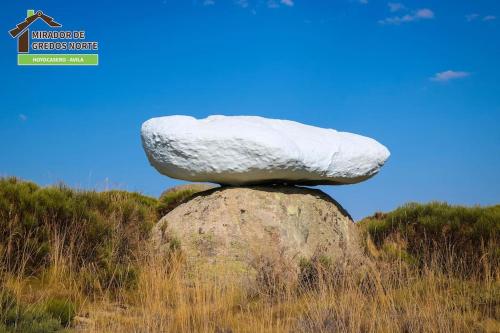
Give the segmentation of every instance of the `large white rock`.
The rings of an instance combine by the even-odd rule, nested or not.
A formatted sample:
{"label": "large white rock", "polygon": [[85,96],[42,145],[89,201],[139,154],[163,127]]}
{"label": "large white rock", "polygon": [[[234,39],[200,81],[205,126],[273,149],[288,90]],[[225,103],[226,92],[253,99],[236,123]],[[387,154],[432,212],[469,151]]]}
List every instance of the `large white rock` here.
{"label": "large white rock", "polygon": [[170,177],[184,180],[234,185],[266,183],[283,183],[317,185],[322,184],[351,184],[365,180],[376,174],[390,155],[388,149],[373,139],[355,134],[305,125],[294,121],[270,119],[253,116],[222,116],[218,115],[198,120],[192,117],[176,115],[150,119],[143,124],[141,133],[143,146],[150,162],[159,172]]}

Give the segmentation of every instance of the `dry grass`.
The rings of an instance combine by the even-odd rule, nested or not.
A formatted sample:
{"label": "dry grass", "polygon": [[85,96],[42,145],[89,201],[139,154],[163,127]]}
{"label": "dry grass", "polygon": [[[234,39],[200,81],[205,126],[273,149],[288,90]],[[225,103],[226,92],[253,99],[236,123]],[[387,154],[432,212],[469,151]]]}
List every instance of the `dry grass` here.
{"label": "dry grass", "polygon": [[222,276],[205,278],[202,272],[186,272],[181,261],[175,260],[170,265],[159,259],[149,259],[143,267],[136,290],[123,294],[120,302],[113,302],[109,299],[87,304],[90,321],[83,327],[90,332],[253,332],[498,332],[500,289],[498,275],[486,280],[462,279],[445,275],[432,270],[417,273],[403,262],[394,262],[390,266],[365,268],[364,275],[355,277],[352,271],[336,271],[329,275],[327,271],[314,288],[296,286],[292,289],[282,290],[279,295],[262,292],[260,285]]}
{"label": "dry grass", "polygon": [[[424,264],[401,234],[391,234],[372,243],[370,233],[365,233],[368,260],[364,266],[350,267],[318,258],[302,263],[300,274],[292,276],[285,263],[270,262],[263,265],[253,278],[238,277],[222,271],[216,277],[186,266],[180,252],[174,252],[166,256],[152,255],[144,238],[136,235],[142,231],[130,222],[149,215],[149,211],[134,213],[140,206],[131,203],[129,195],[111,195],[109,202],[97,200],[113,236],[109,238],[96,237],[95,247],[104,248],[104,262],[88,256],[89,243],[83,244],[76,232],[81,224],[73,223],[75,229],[54,227],[60,223],[56,216],[45,216],[42,238],[35,228],[12,228],[20,235],[4,230],[0,244],[0,332],[53,332],[59,330],[86,332],[416,332],[500,332],[500,271],[496,260],[498,248],[495,236],[475,249],[478,261],[464,270],[463,258],[458,251],[436,252],[435,256],[426,257]],[[135,278],[126,283],[114,283],[123,269],[132,268]],[[0,223],[11,225],[21,220],[10,207]],[[76,316],[66,328],[62,319],[72,308],[65,303],[76,306]],[[44,252],[36,247],[35,237],[43,242]],[[43,253],[43,265],[37,266],[34,257],[41,258],[39,253]],[[14,253],[5,244],[17,244]],[[152,213],[156,208],[148,203]],[[500,221],[494,220],[495,228]]]}

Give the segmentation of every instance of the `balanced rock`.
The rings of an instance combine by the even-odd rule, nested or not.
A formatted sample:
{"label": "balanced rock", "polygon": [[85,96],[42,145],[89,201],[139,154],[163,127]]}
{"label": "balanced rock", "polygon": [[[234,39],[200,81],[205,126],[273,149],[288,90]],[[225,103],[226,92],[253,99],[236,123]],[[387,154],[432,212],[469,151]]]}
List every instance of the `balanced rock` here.
{"label": "balanced rock", "polygon": [[199,193],[193,198],[177,207],[162,218],[153,228],[152,241],[157,253],[165,253],[174,248],[180,248],[188,262],[201,269],[212,269],[219,273],[223,267],[235,272],[255,272],[260,258],[270,258],[270,261],[284,259],[296,268],[301,259],[309,259],[314,256],[325,256],[336,262],[360,258],[361,253],[356,232],[356,227],[347,212],[335,201],[320,190],[289,186],[255,186],[253,187],[222,187]]}
{"label": "balanced rock", "polygon": [[199,120],[189,116],[168,116],[148,120],[143,124],[141,133],[143,146],[150,162],[160,173],[178,179],[201,182],[209,182],[230,185],[241,185],[271,183],[304,184],[312,185],[325,184],[352,184],[368,179],[377,173],[390,155],[389,150],[373,139],[355,134],[305,125],[294,121],[270,119],[253,116],[213,116]]}

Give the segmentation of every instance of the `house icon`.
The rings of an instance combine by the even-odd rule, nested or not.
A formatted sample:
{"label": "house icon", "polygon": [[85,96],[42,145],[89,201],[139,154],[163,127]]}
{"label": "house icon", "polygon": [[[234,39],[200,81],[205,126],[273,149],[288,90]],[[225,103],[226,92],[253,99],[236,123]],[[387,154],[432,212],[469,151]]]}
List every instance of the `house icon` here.
{"label": "house icon", "polygon": [[52,27],[61,27],[62,25],[54,21],[53,18],[46,15],[41,11],[39,9],[35,14],[34,10],[28,10],[26,19],[22,23],[17,24],[16,28],[9,31],[10,35],[14,38],[18,37],[18,53],[29,53],[29,29],[28,29],[31,24],[39,19],[43,20],[46,24]]}

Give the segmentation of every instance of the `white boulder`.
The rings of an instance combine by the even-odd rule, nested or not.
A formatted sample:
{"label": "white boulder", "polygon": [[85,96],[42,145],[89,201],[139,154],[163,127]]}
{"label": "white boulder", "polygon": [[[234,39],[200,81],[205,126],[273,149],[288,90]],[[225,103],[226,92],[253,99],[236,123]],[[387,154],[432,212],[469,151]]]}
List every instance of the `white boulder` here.
{"label": "white boulder", "polygon": [[143,124],[141,132],[143,147],[151,164],[161,173],[170,177],[189,181],[208,182],[230,185],[277,183],[317,185],[322,184],[350,184],[360,182],[369,178],[376,174],[390,155],[388,149],[373,139],[355,134],[305,125],[294,121],[271,119],[254,116],[222,116],[218,115],[199,120],[189,116],[176,115],[149,119]]}

